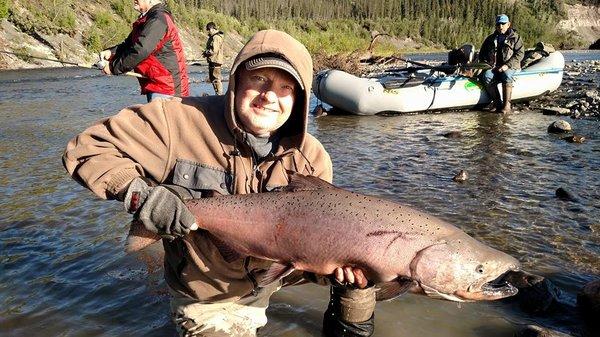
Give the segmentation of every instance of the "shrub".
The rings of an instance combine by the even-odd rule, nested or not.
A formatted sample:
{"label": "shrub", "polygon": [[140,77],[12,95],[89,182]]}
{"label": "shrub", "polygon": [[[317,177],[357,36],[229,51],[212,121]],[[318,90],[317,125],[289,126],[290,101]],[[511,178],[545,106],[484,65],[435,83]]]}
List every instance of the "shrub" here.
{"label": "shrub", "polygon": [[83,35],[83,43],[89,51],[97,52],[117,44],[124,40],[130,31],[130,25],[107,11],[98,11],[93,14],[92,19],[94,23],[91,28],[85,31]]}
{"label": "shrub", "polygon": [[91,28],[83,33],[83,43],[87,50],[92,52],[97,53],[103,50],[104,48],[102,41],[101,35],[98,29],[94,27]]}
{"label": "shrub", "polygon": [[0,0],[0,19],[2,19],[7,18],[9,14],[10,4],[9,5],[10,0]]}
{"label": "shrub", "polygon": [[127,22],[133,22],[137,14],[138,13],[134,10],[130,0],[111,0],[110,6],[114,12]]}

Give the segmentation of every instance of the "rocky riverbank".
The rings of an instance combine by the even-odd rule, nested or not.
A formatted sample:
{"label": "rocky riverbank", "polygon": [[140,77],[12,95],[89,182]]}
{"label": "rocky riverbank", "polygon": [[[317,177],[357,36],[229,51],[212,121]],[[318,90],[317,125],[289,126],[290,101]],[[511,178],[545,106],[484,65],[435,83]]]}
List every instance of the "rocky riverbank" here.
{"label": "rocky riverbank", "polygon": [[600,95],[599,91],[600,83],[600,61],[594,61],[572,62],[566,64],[562,84],[556,91],[532,101],[528,103],[528,107],[542,110],[545,114],[567,116],[574,118],[600,118]]}

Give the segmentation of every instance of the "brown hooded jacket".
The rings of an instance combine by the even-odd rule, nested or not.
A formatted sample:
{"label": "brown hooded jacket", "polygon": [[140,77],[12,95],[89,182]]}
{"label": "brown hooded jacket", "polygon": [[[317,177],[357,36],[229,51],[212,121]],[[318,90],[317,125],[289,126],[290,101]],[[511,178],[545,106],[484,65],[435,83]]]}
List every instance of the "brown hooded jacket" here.
{"label": "brown hooded jacket", "polygon": [[[102,198],[115,198],[135,177],[144,176],[157,182],[181,185],[194,191],[196,198],[210,190],[223,194],[240,194],[265,192],[288,183],[287,170],[315,176],[332,182],[332,164],[328,154],[317,140],[307,132],[307,125],[312,74],[312,60],[305,47],[286,33],[273,30],[257,32],[240,52],[232,67],[228,90],[225,96],[213,96],[154,102],[125,109],[114,116],[100,121],[69,141],[63,157],[64,166],[73,178]],[[237,68],[247,60],[260,54],[277,54],[286,59],[299,73],[305,90],[298,93],[291,116],[279,131],[279,144],[274,153],[259,163],[255,162],[252,149],[244,142],[245,134],[235,117],[234,102]],[[207,232],[199,230],[171,242],[164,240],[165,256],[165,274],[168,285],[177,291],[200,301],[210,302],[235,300],[251,293],[254,287],[252,280],[253,272],[269,267],[270,262],[253,258],[245,258],[228,263],[223,258]]]}

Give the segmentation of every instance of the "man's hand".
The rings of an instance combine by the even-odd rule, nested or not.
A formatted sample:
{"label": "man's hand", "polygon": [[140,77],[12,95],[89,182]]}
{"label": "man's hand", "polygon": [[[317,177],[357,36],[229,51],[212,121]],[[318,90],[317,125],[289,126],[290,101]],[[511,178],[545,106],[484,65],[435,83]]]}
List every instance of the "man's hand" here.
{"label": "man's hand", "polygon": [[182,194],[187,192],[183,187],[162,185],[154,187],[150,187],[142,178],[135,178],[128,188],[124,200],[125,206],[129,213],[134,213],[134,217],[140,220],[147,229],[158,234],[162,237],[171,240],[185,235],[190,232],[198,229],[195,217],[187,208],[183,200]]}
{"label": "man's hand", "polygon": [[102,59],[95,64],[95,68],[96,67],[101,70],[104,74],[111,75],[112,75],[112,73],[110,69],[110,66],[109,61]]}
{"label": "man's hand", "polygon": [[105,74],[110,75],[112,75],[112,70],[111,72],[110,67],[109,60],[111,59],[112,55],[111,51],[107,49],[108,50],[104,50],[99,53],[99,61],[94,65],[98,68]]}
{"label": "man's hand", "polygon": [[504,72],[508,70],[510,68],[506,65],[502,65],[498,70],[500,72]]}
{"label": "man's hand", "polygon": [[105,65],[102,69],[102,72],[107,75],[112,75],[112,72],[111,72],[109,63],[107,61],[106,67]]}
{"label": "man's hand", "polygon": [[110,60],[110,59],[112,55],[111,51],[107,49],[108,50],[104,50],[99,53],[100,60]]}
{"label": "man's hand", "polygon": [[361,289],[367,287],[368,281],[364,275],[363,271],[359,268],[353,268],[349,266],[345,266],[343,267],[339,267],[335,269],[334,274],[336,280],[341,284],[350,284],[356,287]]}

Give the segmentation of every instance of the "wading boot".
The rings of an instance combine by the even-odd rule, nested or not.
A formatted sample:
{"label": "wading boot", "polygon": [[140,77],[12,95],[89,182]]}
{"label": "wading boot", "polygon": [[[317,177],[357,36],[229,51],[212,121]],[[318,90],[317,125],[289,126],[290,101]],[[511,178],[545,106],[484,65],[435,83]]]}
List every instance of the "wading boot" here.
{"label": "wading boot", "polygon": [[500,93],[498,89],[497,83],[492,83],[486,87],[486,90],[491,100],[489,107],[489,111],[492,112],[499,112],[502,108],[502,101],[500,98]]}
{"label": "wading boot", "polygon": [[510,84],[504,83],[502,84],[503,94],[503,99],[504,103],[502,108],[500,113],[507,114],[512,112],[511,103],[511,99],[513,86]]}
{"label": "wading boot", "polygon": [[337,285],[332,285],[330,301],[323,320],[323,332],[326,337],[370,337],[374,331],[374,313],[376,298],[374,287],[359,289],[349,288]]}

